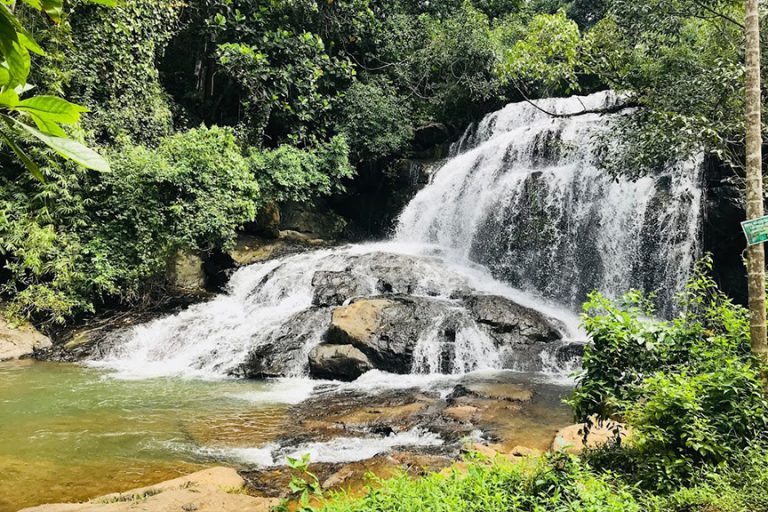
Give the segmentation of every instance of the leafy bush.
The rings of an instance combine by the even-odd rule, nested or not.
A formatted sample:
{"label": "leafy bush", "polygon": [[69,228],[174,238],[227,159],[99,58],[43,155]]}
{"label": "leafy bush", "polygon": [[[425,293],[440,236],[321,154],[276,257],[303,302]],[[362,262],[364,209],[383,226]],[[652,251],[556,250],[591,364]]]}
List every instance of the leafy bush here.
{"label": "leafy bush", "polygon": [[640,397],[640,387],[645,379],[660,371],[678,371],[688,368],[705,370],[718,368],[721,361],[732,358],[749,359],[748,311],[734,303],[719,290],[708,273],[711,267],[711,260],[706,258],[698,262],[684,292],[678,296],[679,316],[670,322],[654,319],[653,299],[642,296],[642,292],[630,291],[617,304],[598,293],[592,293],[584,305],[583,325],[593,341],[585,351],[578,383],[571,402],[577,418],[585,420],[594,413],[604,419],[614,416],[622,416],[628,406],[634,404]]}
{"label": "leafy bush", "polygon": [[409,143],[413,135],[413,129],[411,125],[409,104],[399,97],[391,84],[385,80],[378,80],[368,83],[356,82],[347,92],[342,106],[340,128],[350,141],[352,157],[358,162],[369,162],[387,158],[403,150]]}
{"label": "leafy bush", "polygon": [[665,495],[647,495],[645,499],[648,509],[663,512],[752,512],[768,510],[768,452],[764,446],[756,445],[748,448],[739,454],[734,455],[729,462],[716,470],[705,472],[693,486],[677,488]]}
{"label": "leafy bush", "polygon": [[345,137],[340,135],[332,138],[326,143],[319,143],[308,149],[300,149],[290,145],[282,145],[273,150],[251,150],[249,163],[257,179],[261,184],[265,197],[277,202],[292,201],[306,202],[317,196],[325,196],[344,190],[342,180],[354,176],[354,171],[349,162],[349,148]]}
{"label": "leafy bush", "polygon": [[204,127],[183,132],[163,139],[155,150],[139,146],[128,146],[114,151],[112,158],[115,171],[104,176],[93,192],[102,204],[94,228],[101,238],[119,241],[134,240],[136,254],[149,254],[165,244],[168,248],[183,247],[206,251],[216,248],[229,246],[234,240],[238,226],[255,217],[258,194],[258,186],[250,170],[248,159],[243,156],[231,129],[214,127],[209,129]]}
{"label": "leafy bush", "polygon": [[621,470],[629,478],[651,488],[672,489],[675,485],[693,480],[703,469],[723,464],[752,444],[763,440],[768,422],[768,403],[765,399],[757,368],[749,353],[748,315],[745,309],[735,305],[719,291],[707,272],[712,264],[707,258],[699,263],[686,289],[678,298],[682,313],[674,321],[666,322],[649,318],[653,311],[650,301],[636,292],[629,293],[619,305],[595,293],[585,305],[584,324],[594,343],[586,349],[577,387],[570,402],[578,418],[586,422],[593,413],[601,420],[616,418],[625,420],[634,431],[628,444],[617,449],[591,455],[595,466]]}
{"label": "leafy bush", "polygon": [[640,394],[643,398],[627,410],[627,420],[633,429],[633,435],[627,449],[635,462],[633,472],[637,480],[647,487],[670,487],[674,484],[690,481],[701,467],[718,465],[732,459],[751,444],[762,439],[768,426],[768,408],[758,374],[751,365],[736,359],[725,359],[720,362],[720,368],[696,374],[683,370],[678,374],[659,372],[645,380],[641,386]]}
{"label": "leafy bush", "polygon": [[206,251],[232,244],[238,226],[254,217],[258,203],[258,187],[247,160],[238,149],[232,130],[217,128],[200,128],[162,139],[156,150],[126,143],[111,153],[112,172],[92,176],[69,166],[46,169],[49,182],[40,191],[19,177],[4,181],[0,190],[0,250],[10,275],[2,287],[3,294],[10,299],[10,313],[36,317],[40,320],[62,322],[72,315],[93,310],[94,304],[107,300],[130,301],[163,281],[152,279],[164,273],[169,256],[179,248]]}

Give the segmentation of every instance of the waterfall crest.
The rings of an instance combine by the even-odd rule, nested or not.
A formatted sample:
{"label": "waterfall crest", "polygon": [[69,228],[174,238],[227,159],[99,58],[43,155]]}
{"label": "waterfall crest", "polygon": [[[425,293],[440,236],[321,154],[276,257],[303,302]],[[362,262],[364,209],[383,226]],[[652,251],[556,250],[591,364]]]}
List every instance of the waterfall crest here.
{"label": "waterfall crest", "polygon": [[[619,100],[612,92],[600,92],[589,96],[536,101],[538,108],[528,103],[511,104],[485,117],[477,126],[470,128],[452,148],[453,156],[435,173],[432,183],[418,193],[401,214],[395,239],[412,243],[435,244],[451,251],[455,258],[484,264],[496,277],[518,287],[553,298],[576,308],[592,289],[614,297],[633,287],[647,292],[660,290],[662,309],[669,312],[672,295],[683,286],[698,249],[702,194],[702,157],[698,155],[686,161],[676,163],[656,175],[633,181],[611,178],[599,169],[599,146],[594,139],[607,131],[619,116],[631,115],[630,111],[600,114],[595,111],[614,108]],[[569,117],[554,117],[544,111],[560,115],[575,114]]]}

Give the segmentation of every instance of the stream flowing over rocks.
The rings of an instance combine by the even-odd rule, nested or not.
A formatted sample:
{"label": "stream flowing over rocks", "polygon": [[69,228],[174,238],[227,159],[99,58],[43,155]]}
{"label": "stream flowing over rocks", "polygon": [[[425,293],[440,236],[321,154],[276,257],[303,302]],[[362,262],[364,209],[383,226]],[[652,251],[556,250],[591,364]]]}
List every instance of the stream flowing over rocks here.
{"label": "stream flowing over rocks", "polygon": [[[316,250],[243,267],[232,276],[226,293],[176,314],[114,334],[92,354],[93,363],[140,376],[185,375],[208,377],[310,377],[350,381],[373,369],[399,374],[456,374],[489,369],[568,373],[577,363],[583,341],[573,312],[591,289],[614,297],[633,287],[652,292],[664,282],[672,292],[684,284],[697,251],[697,237],[701,214],[701,161],[696,157],[635,181],[608,178],[597,166],[604,150],[597,140],[619,116],[631,115],[631,109],[617,109],[620,101],[611,91],[586,96],[539,101],[539,108],[527,103],[511,104],[470,127],[428,185],[404,208],[393,241]],[[669,297],[661,297],[662,310],[670,308]],[[541,109],[564,116],[553,118]]]}
{"label": "stream flowing over rocks", "polygon": [[[253,396],[253,402],[289,404],[278,433],[243,446],[239,429],[236,446],[211,443],[215,436],[187,439],[177,450],[242,467],[251,488],[273,497],[286,490],[286,458],[310,453],[319,475],[340,482],[349,462],[366,471],[380,462],[403,467],[444,467],[468,440],[497,443],[509,454],[548,449],[557,430],[568,425],[571,415],[561,402],[572,383],[569,377],[579,364],[586,338],[578,328],[577,306],[593,288],[614,297],[633,287],[652,292],[664,282],[682,288],[698,250],[698,233],[701,216],[701,163],[698,156],[635,182],[605,176],[597,167],[603,151],[597,140],[619,116],[632,115],[610,91],[585,97],[541,100],[539,107],[565,116],[553,118],[528,103],[512,104],[482,120],[454,145],[452,154],[402,212],[395,235],[390,241],[334,247],[320,246],[270,259],[238,257],[244,264],[232,274],[223,293],[168,316],[74,341],[69,357],[84,357],[90,366],[112,370],[117,378],[185,377],[220,380],[234,377],[263,379],[275,389]],[[672,313],[670,296],[660,296],[662,312]]]}

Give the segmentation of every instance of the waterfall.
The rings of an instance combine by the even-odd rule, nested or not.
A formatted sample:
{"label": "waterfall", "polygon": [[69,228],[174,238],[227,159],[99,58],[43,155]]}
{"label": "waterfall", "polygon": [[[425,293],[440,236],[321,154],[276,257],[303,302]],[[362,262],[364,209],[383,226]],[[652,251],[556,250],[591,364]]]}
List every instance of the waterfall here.
{"label": "waterfall", "polygon": [[[517,287],[542,294],[577,308],[589,292],[596,289],[614,298],[633,287],[648,292],[659,291],[662,312],[670,312],[673,294],[683,287],[698,249],[702,194],[702,156],[675,163],[657,174],[634,181],[623,179],[614,180],[599,168],[599,146],[594,139],[609,130],[618,117],[629,113],[588,113],[615,106],[618,99],[612,92],[601,92],[589,96],[541,100],[537,104],[515,103],[485,117],[476,127],[470,127],[452,149],[453,156],[435,173],[432,183],[417,194],[400,216],[395,239],[412,243],[435,244],[450,250],[456,259],[473,261],[487,266],[494,276]],[[576,115],[554,117],[545,112]]]}
{"label": "waterfall", "polygon": [[[596,289],[614,297],[632,287],[650,291],[661,288],[664,308],[669,311],[671,295],[684,284],[696,253],[702,196],[700,157],[677,163],[653,176],[633,181],[612,179],[599,170],[599,149],[593,138],[605,133],[622,113],[583,113],[614,106],[618,100],[610,91],[583,97],[541,100],[534,106],[528,103],[511,104],[471,127],[453,147],[451,156],[433,175],[432,181],[414,197],[401,214],[393,241],[312,251],[242,268],[233,274],[227,292],[179,313],[119,332],[106,354],[90,364],[117,369],[129,376],[185,375],[211,377],[238,374],[248,362],[257,359],[260,370],[286,376],[307,376],[310,352],[324,341],[333,309],[358,297],[413,297],[411,304],[424,308],[418,321],[429,324],[414,335],[410,367],[411,373],[462,373],[480,369],[512,368],[524,371],[561,371],[572,367],[576,351],[569,339],[579,336],[574,312],[589,291]],[[468,298],[484,294],[511,301],[556,326],[563,339],[517,342],[505,328],[494,334],[491,320],[480,318]],[[333,304],[318,300],[315,279],[319,272],[343,274],[350,295]],[[554,118],[542,111],[575,115]]]}

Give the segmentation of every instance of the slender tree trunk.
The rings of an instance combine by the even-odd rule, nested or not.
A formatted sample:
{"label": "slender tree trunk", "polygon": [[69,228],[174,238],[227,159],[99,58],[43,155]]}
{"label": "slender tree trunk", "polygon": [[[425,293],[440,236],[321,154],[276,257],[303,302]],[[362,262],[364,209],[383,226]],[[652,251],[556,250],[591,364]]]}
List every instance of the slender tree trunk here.
{"label": "slender tree trunk", "polygon": [[[745,0],[746,62],[746,180],[747,219],[753,219],[764,216],[763,202],[761,112],[760,59],[759,13],[759,0]],[[768,343],[766,339],[765,276],[765,255],[763,243],[748,247],[748,282],[751,340],[752,351],[764,362],[768,362]]]}

